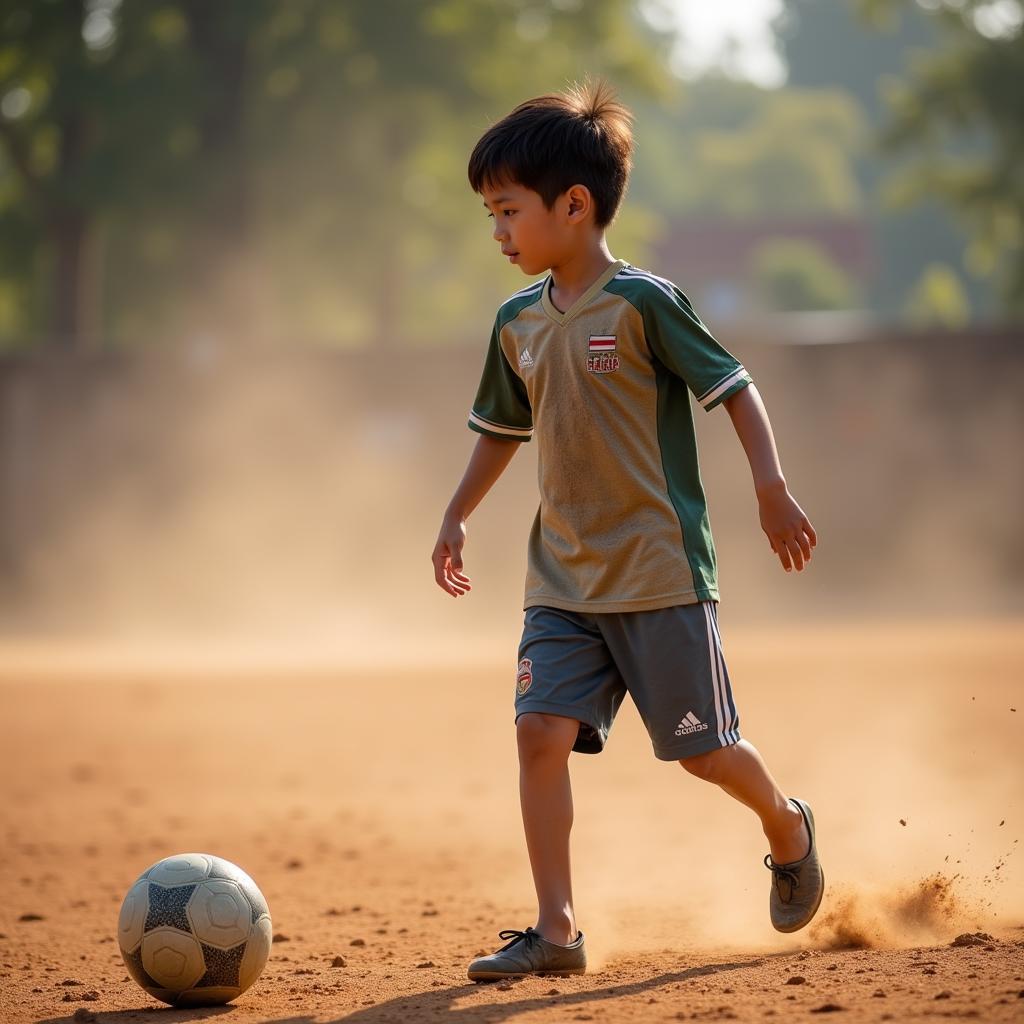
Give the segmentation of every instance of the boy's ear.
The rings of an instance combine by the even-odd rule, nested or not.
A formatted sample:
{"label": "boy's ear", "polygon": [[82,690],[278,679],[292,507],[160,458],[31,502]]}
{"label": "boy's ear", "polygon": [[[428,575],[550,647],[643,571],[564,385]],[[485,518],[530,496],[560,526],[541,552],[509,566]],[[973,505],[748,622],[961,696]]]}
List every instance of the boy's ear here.
{"label": "boy's ear", "polygon": [[577,184],[570,187],[565,194],[567,202],[567,214],[571,221],[575,223],[582,222],[593,209],[593,198],[588,188],[584,185]]}

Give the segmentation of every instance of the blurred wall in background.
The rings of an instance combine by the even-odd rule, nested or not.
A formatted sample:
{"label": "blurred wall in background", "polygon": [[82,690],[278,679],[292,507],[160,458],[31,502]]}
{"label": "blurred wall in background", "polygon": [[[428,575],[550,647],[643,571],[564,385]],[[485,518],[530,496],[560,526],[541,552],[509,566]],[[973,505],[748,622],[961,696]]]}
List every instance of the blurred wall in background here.
{"label": "blurred wall in background", "polygon": [[[493,635],[517,619],[523,581],[525,540],[537,504],[534,445],[523,445],[508,473],[470,521],[466,563],[477,589],[457,605],[435,588],[429,558],[442,512],[476,437],[464,425],[483,359],[480,346],[390,353],[220,354],[201,349],[156,355],[9,362],[0,373],[0,516],[3,522],[1,608],[7,634],[215,640],[235,638],[328,646],[384,642],[390,654],[412,654],[432,636]],[[1024,426],[1024,350],[1012,334],[888,335],[868,341],[814,346],[775,345],[751,338],[725,339],[750,369],[769,406],[791,488],[820,533],[820,546],[806,573],[784,575],[761,532],[746,462],[726,413],[694,411],[720,561],[724,611],[736,620],[767,624],[830,618],[923,618],[1020,614],[1024,586],[1024,485],[1015,446]]]}

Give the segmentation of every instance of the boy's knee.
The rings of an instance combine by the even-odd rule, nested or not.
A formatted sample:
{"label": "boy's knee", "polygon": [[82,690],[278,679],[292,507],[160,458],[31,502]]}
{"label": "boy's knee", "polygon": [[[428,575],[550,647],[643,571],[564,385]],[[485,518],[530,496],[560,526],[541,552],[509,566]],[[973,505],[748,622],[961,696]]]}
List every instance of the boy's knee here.
{"label": "boy's knee", "polygon": [[702,780],[714,783],[719,781],[723,760],[723,756],[729,748],[723,748],[679,760],[679,764],[689,773]]}
{"label": "boy's knee", "polygon": [[563,758],[568,756],[575,741],[579,725],[577,721],[559,716],[533,712],[526,712],[517,718],[517,740],[520,762],[527,763],[550,758]]}

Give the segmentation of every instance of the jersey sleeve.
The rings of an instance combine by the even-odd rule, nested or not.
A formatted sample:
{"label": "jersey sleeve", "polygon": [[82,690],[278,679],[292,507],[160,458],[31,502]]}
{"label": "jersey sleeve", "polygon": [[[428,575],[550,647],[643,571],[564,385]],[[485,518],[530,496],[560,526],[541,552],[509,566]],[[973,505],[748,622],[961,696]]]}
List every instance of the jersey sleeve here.
{"label": "jersey sleeve", "polygon": [[685,382],[701,406],[708,412],[731,395],[752,383],[751,377],[743,365],[717,341],[701,320],[684,294],[668,282],[650,286],[644,301],[643,315],[645,335],[652,353],[671,371]]}
{"label": "jersey sleeve", "polygon": [[496,321],[492,333],[478,390],[467,424],[471,429],[485,435],[505,440],[529,441],[533,433],[532,411],[525,385],[509,363],[501,346],[499,325]]}

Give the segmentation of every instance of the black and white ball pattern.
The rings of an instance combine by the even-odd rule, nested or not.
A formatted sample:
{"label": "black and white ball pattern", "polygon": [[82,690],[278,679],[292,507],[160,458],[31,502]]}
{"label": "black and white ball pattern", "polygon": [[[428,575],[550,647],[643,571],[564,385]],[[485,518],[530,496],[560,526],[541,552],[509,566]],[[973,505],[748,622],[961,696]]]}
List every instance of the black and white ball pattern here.
{"label": "black and white ball pattern", "polygon": [[131,887],[121,907],[118,929],[120,949],[131,977],[152,996],[177,1007],[225,1003],[248,989],[259,976],[270,954],[272,929],[268,905],[254,881],[236,865],[210,854],[188,853],[166,858],[149,867]]}

